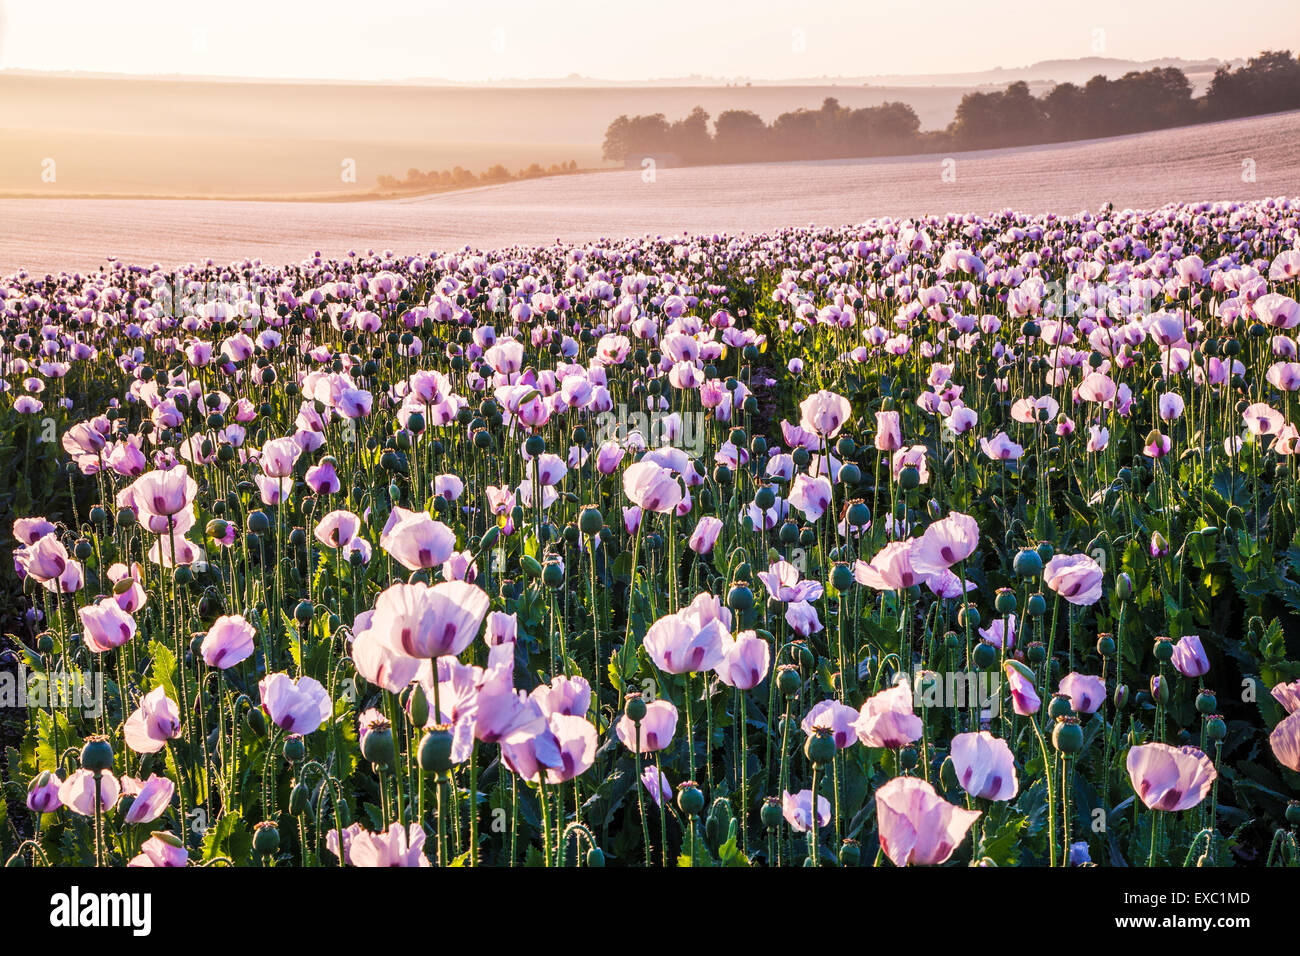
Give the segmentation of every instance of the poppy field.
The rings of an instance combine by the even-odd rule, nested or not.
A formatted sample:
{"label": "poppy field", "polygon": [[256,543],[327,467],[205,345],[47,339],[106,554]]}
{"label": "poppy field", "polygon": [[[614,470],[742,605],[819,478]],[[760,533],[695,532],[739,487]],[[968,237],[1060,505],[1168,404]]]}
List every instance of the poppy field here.
{"label": "poppy field", "polygon": [[1300,866],[1300,409],[1300,200],[1280,198],[1057,216],[1014,213],[872,220],[859,225],[411,254],[371,250],[279,266],[252,260],[172,269],[114,261],[91,273],[0,277],[0,534],[13,557],[2,576],[0,855],[12,866],[515,867]]}

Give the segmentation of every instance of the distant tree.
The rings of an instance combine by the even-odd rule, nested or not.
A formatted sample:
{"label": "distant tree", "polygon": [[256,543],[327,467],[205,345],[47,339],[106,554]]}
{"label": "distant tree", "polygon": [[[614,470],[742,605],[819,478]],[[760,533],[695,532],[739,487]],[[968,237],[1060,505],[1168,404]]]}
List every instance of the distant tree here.
{"label": "distant tree", "polygon": [[764,151],[767,147],[768,127],[757,114],[746,110],[727,110],[720,114],[715,123],[714,141],[717,158],[725,162],[746,162],[764,158]]}
{"label": "distant tree", "polygon": [[659,154],[666,150],[669,134],[669,125],[662,113],[645,116],[628,117],[622,114],[610,124],[606,132],[603,147],[604,159],[623,162],[631,159]]}

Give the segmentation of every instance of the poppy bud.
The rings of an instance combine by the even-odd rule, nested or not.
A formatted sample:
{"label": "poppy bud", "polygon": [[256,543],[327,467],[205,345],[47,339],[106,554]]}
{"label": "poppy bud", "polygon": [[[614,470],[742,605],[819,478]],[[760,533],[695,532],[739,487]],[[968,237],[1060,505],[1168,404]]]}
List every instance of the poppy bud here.
{"label": "poppy bud", "polygon": [[1117,710],[1121,710],[1125,708],[1128,702],[1130,693],[1127,685],[1123,684],[1118,684],[1115,688],[1113,695],[1113,703]]}
{"label": "poppy bud", "polygon": [[1150,685],[1151,698],[1161,704],[1167,704],[1170,696],[1169,683],[1163,677],[1156,675],[1151,678]]}
{"label": "poppy bud", "polygon": [[409,714],[412,722],[416,727],[422,727],[428,722],[430,710],[427,695],[422,684],[417,682],[413,686],[408,701]]}
{"label": "poppy bud", "polygon": [[603,868],[605,864],[605,857],[603,851],[598,847],[593,847],[586,853],[586,866],[593,868]]}

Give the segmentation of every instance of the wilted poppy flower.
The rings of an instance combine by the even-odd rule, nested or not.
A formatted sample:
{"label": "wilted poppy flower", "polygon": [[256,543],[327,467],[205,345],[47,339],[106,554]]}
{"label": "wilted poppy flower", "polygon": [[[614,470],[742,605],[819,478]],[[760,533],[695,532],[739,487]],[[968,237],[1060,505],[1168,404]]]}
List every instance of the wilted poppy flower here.
{"label": "wilted poppy flower", "polygon": [[958,781],[962,788],[973,797],[996,801],[1012,800],[1018,794],[1018,783],[1013,754],[1005,741],[985,731],[956,734],[951,741],[951,757]]}
{"label": "wilted poppy flower", "polygon": [[1126,765],[1135,793],[1147,807],[1154,810],[1177,811],[1189,809],[1199,804],[1209,792],[1217,774],[1212,761],[1199,749],[1192,747],[1177,748],[1161,743],[1151,743],[1133,747],[1127,756]]}
{"label": "wilted poppy flower", "polygon": [[981,813],[955,806],[942,799],[925,780],[914,777],[896,777],[876,791],[877,821],[881,849],[896,866],[921,865],[939,865],[947,861]]}

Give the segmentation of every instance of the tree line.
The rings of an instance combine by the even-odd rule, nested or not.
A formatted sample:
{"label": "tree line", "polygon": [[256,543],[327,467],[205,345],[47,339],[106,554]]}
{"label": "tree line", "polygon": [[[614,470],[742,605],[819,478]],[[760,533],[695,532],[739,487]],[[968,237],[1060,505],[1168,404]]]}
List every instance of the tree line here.
{"label": "tree line", "polygon": [[1063,83],[1036,97],[1024,81],[1010,84],[1004,91],[966,93],[958,106],[953,120],[945,130],[923,132],[913,107],[898,101],[853,110],[828,96],[819,109],[799,109],[781,114],[769,124],[751,110],[727,110],[718,115],[710,131],[710,115],[698,106],[685,118],[669,122],[663,113],[617,117],[607,128],[602,149],[607,160],[634,163],[645,157],[670,157],[683,164],[841,158],[1014,146],[1110,136],[1300,108],[1300,62],[1288,51],[1265,51],[1236,69],[1219,67],[1204,95],[1195,98],[1186,75],[1174,66],[1130,72],[1114,81],[1098,74],[1085,84]]}
{"label": "tree line", "polygon": [[387,190],[429,190],[493,184],[573,173],[579,171],[576,159],[544,166],[538,163],[532,163],[526,168],[513,173],[506,167],[498,162],[479,174],[457,165],[451,169],[422,171],[416,168],[409,168],[404,179],[388,174],[382,174],[377,178],[381,188]]}

